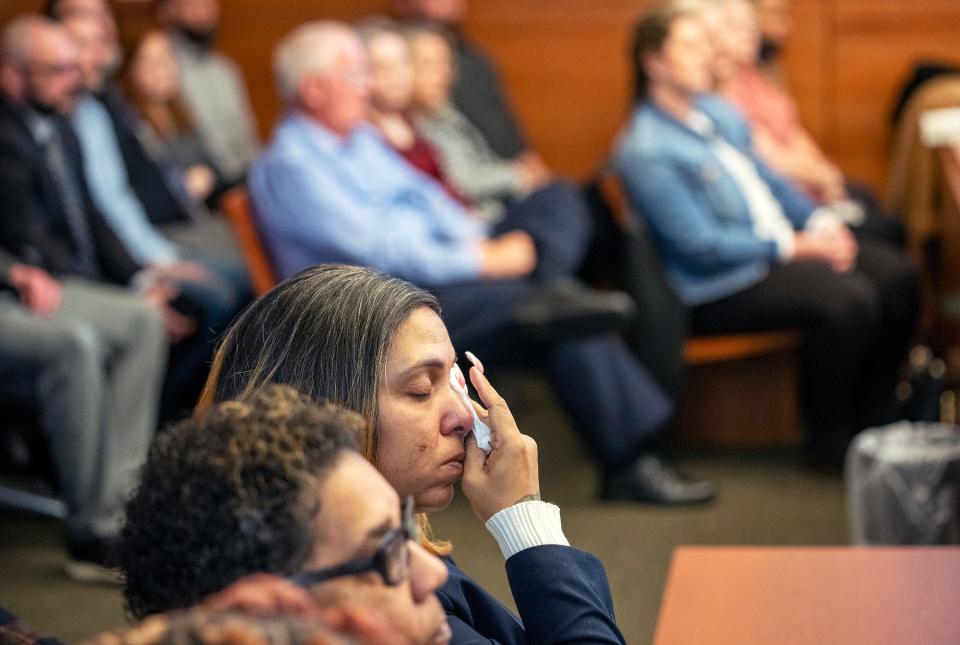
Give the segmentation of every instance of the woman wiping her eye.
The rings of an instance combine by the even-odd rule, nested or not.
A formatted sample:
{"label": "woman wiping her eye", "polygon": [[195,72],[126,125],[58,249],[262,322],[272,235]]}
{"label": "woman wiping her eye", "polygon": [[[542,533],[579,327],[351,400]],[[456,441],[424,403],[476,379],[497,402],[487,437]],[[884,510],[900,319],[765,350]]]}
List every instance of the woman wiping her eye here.
{"label": "woman wiping her eye", "polygon": [[[456,642],[552,643],[557,642],[624,643],[614,618],[612,601],[604,568],[596,557],[568,546],[557,507],[540,500],[536,442],[519,432],[508,407],[477,366],[468,373],[485,409],[484,420],[492,429],[492,453],[485,455],[472,436],[473,413],[448,381],[456,356],[434,296],[408,283],[365,268],[339,265],[323,265],[303,271],[266,294],[237,319],[217,352],[201,406],[246,396],[272,382],[289,385],[316,399],[325,399],[361,413],[368,421],[368,430],[360,439],[360,451],[380,471],[401,497],[413,496],[426,549],[444,557],[451,577],[438,593]],[[425,515],[445,509],[452,501],[457,480],[473,511],[500,544],[519,618],[471,580],[449,557],[452,545],[432,539]]]}

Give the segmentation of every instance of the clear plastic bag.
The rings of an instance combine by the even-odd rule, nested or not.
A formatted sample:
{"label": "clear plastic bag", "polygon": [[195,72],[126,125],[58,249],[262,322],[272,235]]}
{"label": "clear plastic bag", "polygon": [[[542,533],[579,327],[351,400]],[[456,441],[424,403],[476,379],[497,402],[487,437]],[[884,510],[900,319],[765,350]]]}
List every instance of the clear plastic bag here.
{"label": "clear plastic bag", "polygon": [[942,424],[901,422],[884,427],[867,430],[859,434],[852,443],[846,457],[846,480],[851,538],[851,543],[861,545],[960,544],[960,427]]}

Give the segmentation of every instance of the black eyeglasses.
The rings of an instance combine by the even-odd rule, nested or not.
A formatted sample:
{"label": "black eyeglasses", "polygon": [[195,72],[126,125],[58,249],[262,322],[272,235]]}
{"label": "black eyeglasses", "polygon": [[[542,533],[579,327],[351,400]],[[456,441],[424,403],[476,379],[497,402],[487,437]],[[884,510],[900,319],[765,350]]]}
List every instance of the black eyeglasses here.
{"label": "black eyeglasses", "polygon": [[355,559],[342,564],[324,569],[301,572],[290,576],[290,580],[301,587],[308,588],[318,583],[343,576],[358,575],[372,571],[377,571],[387,586],[395,586],[400,584],[408,578],[410,570],[410,553],[408,541],[418,539],[418,530],[413,510],[414,501],[412,496],[407,496],[403,502],[401,527],[388,531],[380,540],[376,550],[372,557]]}

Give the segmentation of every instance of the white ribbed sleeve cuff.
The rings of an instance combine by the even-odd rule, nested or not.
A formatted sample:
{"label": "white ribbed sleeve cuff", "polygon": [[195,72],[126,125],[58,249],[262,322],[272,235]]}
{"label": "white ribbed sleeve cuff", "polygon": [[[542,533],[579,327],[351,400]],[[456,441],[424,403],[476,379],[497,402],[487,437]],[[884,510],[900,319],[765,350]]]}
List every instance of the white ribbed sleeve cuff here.
{"label": "white ribbed sleeve cuff", "polygon": [[485,525],[497,542],[506,560],[526,548],[544,545],[570,545],[562,530],[559,506],[541,501],[530,501],[520,503],[502,510],[491,517]]}

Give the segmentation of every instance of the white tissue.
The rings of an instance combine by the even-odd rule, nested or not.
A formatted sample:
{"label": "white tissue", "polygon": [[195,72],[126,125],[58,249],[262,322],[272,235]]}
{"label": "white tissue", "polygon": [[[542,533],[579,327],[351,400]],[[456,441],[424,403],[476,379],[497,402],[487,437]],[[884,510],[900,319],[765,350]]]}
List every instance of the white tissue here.
{"label": "white tissue", "polygon": [[450,383],[453,388],[458,394],[469,409],[473,417],[473,432],[478,446],[488,455],[491,451],[491,429],[479,417],[473,404],[469,397],[464,376],[458,365],[454,364],[450,373]]}

